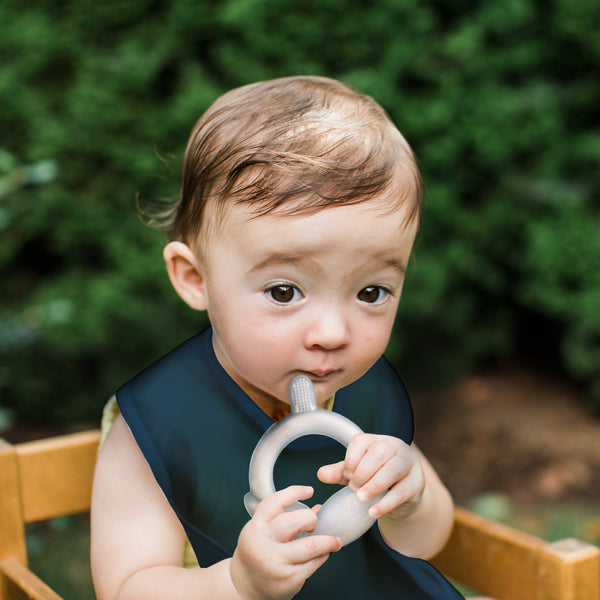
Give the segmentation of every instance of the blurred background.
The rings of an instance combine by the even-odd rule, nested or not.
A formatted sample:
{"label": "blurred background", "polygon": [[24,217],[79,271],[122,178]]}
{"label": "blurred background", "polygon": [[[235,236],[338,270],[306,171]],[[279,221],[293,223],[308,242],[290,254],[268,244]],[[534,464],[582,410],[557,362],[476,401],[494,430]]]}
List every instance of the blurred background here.
{"label": "blurred background", "polygon": [[[136,213],[136,199],[156,201],[177,196],[182,155],[192,124],[217,96],[234,86],[293,73],[336,77],[373,96],[389,113],[416,152],[426,184],[423,220],[388,355],[406,381],[415,406],[418,442],[428,454],[459,502],[548,538],[575,535],[597,543],[600,538],[600,35],[600,4],[592,0],[477,0],[346,0],[65,0],[61,2],[5,0],[0,4],[0,435],[14,441],[98,425],[103,404],[115,389],[149,363],[206,326],[205,317],[188,309],[170,288],[162,261],[163,234],[145,227]],[[35,527],[30,533],[32,555],[43,560],[58,531],[71,527],[75,533],[67,547],[87,546],[85,524],[65,520]],[[57,582],[66,598],[92,597],[86,573],[82,583]],[[61,580],[67,559],[42,567]]]}

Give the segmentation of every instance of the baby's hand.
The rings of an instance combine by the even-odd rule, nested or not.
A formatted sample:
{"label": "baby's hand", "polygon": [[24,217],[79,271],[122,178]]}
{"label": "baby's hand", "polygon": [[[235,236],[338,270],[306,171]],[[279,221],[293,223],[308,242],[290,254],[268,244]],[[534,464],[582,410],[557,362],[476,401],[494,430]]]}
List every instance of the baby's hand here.
{"label": "baby's hand", "polygon": [[322,535],[308,536],[294,540],[297,533],[301,531],[312,532],[316,526],[317,518],[315,510],[305,509],[285,512],[284,508],[312,496],[313,488],[304,486],[290,486],[265,498],[258,506],[252,518],[241,531],[230,567],[232,580],[240,596],[245,600],[257,599],[282,600],[291,598],[297,594],[307,580],[327,559],[331,553],[340,549],[342,545],[340,538]]}
{"label": "baby's hand", "polygon": [[389,489],[388,493],[377,503],[369,509],[370,516],[376,519],[382,516],[401,517],[411,514],[419,506],[425,487],[425,477],[418,453],[403,441],[395,437],[360,433],[353,437],[347,449],[345,460],[338,463],[321,467],[318,472],[318,478],[325,483],[347,484],[364,501],[369,501],[381,492]]}

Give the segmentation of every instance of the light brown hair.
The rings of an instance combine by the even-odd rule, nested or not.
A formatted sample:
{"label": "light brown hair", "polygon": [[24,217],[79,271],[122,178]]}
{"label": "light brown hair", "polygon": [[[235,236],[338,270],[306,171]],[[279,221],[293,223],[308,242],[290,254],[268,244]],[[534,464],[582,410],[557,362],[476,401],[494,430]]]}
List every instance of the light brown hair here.
{"label": "light brown hair", "polygon": [[217,215],[223,215],[229,203],[249,203],[257,216],[274,211],[290,214],[310,213],[329,206],[359,203],[385,192],[392,210],[406,202],[408,219],[419,218],[422,197],[422,181],[411,149],[384,111],[373,99],[342,83],[328,78],[307,76],[283,78],[256,83],[237,88],[221,96],[200,118],[193,129],[185,152],[180,198],[163,216],[169,239],[192,243],[201,234],[207,204],[214,201]]}

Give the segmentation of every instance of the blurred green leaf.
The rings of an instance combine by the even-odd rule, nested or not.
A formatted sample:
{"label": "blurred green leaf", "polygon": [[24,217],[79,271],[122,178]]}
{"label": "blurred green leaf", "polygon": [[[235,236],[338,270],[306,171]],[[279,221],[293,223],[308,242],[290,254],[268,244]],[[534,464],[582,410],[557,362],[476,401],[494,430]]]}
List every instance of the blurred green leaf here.
{"label": "blurred green leaf", "polygon": [[59,423],[97,419],[104,401],[130,376],[206,324],[206,318],[186,308],[170,288],[161,257],[162,234],[144,228],[135,211],[136,196],[152,202],[177,196],[181,158],[190,129],[206,107],[225,89],[259,79],[302,73],[332,76],[359,87],[383,105],[414,148],[427,185],[422,225],[388,352],[406,377],[419,372],[431,382],[492,361],[542,359],[586,385],[600,402],[600,250],[598,239],[600,184],[600,82],[598,78],[600,10],[587,0],[562,0],[548,7],[514,0],[503,3],[446,3],[388,0],[375,3],[303,0],[166,0],[28,2],[26,11],[18,0],[0,2],[0,129],[2,136],[0,155],[0,392],[3,404],[19,419]]}

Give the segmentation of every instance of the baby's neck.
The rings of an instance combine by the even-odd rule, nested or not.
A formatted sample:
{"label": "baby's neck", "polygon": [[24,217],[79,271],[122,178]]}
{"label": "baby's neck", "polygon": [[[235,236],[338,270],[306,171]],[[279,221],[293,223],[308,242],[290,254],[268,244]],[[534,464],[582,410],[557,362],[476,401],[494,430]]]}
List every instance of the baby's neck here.
{"label": "baby's neck", "polygon": [[[254,403],[274,421],[276,422],[288,415],[291,411],[291,407],[286,403],[280,401],[274,398],[268,398],[262,397],[257,399],[253,399]],[[333,410],[335,396],[333,396],[326,401],[325,405],[321,407],[327,410]]]}
{"label": "baby's neck", "polygon": [[291,412],[291,406],[274,398],[260,397],[254,400],[253,398],[254,403],[274,421],[279,421]]}

